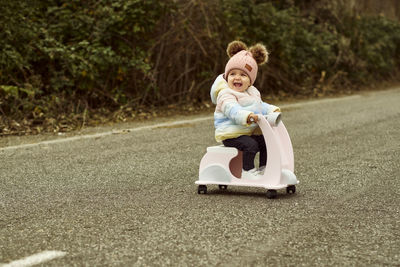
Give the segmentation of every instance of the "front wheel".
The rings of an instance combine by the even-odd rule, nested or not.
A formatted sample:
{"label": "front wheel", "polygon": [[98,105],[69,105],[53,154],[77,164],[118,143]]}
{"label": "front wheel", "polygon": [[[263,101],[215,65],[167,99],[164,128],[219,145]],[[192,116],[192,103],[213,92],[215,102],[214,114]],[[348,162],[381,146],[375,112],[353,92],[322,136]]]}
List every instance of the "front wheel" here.
{"label": "front wheel", "polygon": [[294,194],[296,191],[296,186],[295,185],[291,185],[287,187],[286,190],[288,194]]}

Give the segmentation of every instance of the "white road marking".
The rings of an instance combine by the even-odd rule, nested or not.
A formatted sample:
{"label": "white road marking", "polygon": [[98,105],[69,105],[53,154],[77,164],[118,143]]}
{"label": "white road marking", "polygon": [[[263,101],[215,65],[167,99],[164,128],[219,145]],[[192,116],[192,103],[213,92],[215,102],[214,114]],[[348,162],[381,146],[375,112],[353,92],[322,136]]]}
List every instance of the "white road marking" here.
{"label": "white road marking", "polygon": [[128,129],[116,130],[99,133],[93,134],[81,135],[59,139],[52,140],[35,143],[11,146],[0,148],[0,151],[11,150],[22,148],[28,148],[37,146],[42,145],[47,145],[67,142],[85,139],[108,136],[108,135],[124,133],[131,132],[146,130],[162,127],[180,125],[189,123],[193,123],[206,120],[212,118],[208,116],[190,120],[184,120],[173,122],[169,122],[152,125],[133,128]]}
{"label": "white road marking", "polygon": [[13,261],[7,264],[0,264],[1,267],[22,267],[33,266],[39,264],[58,258],[65,256],[67,254],[66,252],[58,251],[44,251],[39,253],[23,258],[19,260]]}
{"label": "white road marking", "polygon": [[[2,151],[19,149],[28,148],[34,147],[42,145],[48,145],[61,143],[68,142],[85,139],[95,138],[102,137],[114,134],[119,134],[123,133],[140,131],[145,130],[149,130],[157,128],[164,127],[177,126],[185,124],[190,124],[207,120],[211,120],[213,116],[207,116],[194,119],[183,120],[172,122],[168,122],[151,125],[125,129],[119,130],[108,131],[100,133],[93,134],[81,135],[59,139],[51,140],[47,141],[43,141],[35,143],[11,146],[0,148],[0,152]],[[354,95],[350,96],[317,100],[313,100],[305,102],[295,103],[283,105],[279,107],[283,109],[288,108],[294,108],[317,104],[335,102],[344,100],[348,100],[361,97],[361,95]]]}

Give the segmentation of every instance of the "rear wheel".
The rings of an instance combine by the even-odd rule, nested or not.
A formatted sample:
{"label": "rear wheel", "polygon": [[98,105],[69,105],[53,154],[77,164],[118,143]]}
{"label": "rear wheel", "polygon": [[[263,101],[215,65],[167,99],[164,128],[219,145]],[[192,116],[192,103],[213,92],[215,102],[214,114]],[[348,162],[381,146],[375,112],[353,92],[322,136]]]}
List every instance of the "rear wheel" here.
{"label": "rear wheel", "polygon": [[267,191],[266,195],[268,199],[273,199],[277,197],[277,191],[275,190],[267,190]]}
{"label": "rear wheel", "polygon": [[205,185],[199,185],[198,188],[198,194],[206,194],[207,192],[207,186]]}

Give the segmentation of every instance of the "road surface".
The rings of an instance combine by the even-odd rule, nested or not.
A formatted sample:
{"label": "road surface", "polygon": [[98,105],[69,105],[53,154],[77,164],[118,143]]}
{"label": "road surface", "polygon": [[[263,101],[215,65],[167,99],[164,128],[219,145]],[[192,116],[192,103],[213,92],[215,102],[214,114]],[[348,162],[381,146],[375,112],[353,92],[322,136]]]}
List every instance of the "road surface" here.
{"label": "road surface", "polygon": [[187,117],[184,122],[159,124],[155,121],[125,130],[26,145],[29,141],[21,139],[0,148],[0,262],[7,266],[27,266],[36,254],[51,256],[42,260],[45,266],[317,266],[331,265],[374,266],[400,266],[400,88],[385,91],[361,93],[352,96],[282,105],[283,119],[292,139],[295,158],[295,172],[300,182],[295,195],[287,195],[284,190],[278,191],[278,199],[266,199],[264,189],[237,187],[230,187],[224,193],[209,185],[207,195],[198,195],[196,184],[199,162],[208,146],[214,145],[212,115]]}

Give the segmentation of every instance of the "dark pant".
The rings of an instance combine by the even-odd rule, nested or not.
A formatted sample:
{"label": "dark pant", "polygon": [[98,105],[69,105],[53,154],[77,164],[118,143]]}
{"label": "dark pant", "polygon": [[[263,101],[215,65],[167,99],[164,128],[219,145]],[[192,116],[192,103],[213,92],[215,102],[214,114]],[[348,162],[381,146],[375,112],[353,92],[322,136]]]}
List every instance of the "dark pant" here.
{"label": "dark pant", "polygon": [[266,165],[267,155],[265,141],[263,135],[255,135],[249,136],[243,135],[236,138],[229,139],[223,140],[223,144],[228,147],[234,147],[242,151],[243,151],[243,169],[246,171],[250,170],[254,168],[254,159],[257,152],[260,152],[260,167]]}

